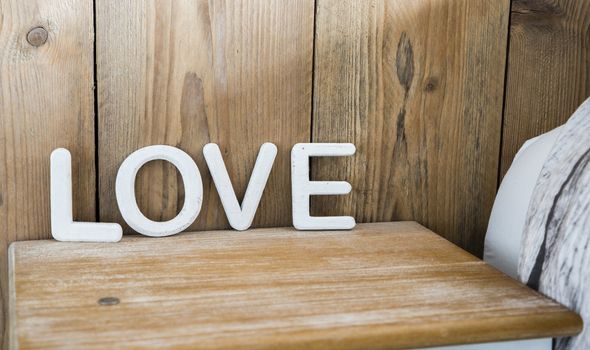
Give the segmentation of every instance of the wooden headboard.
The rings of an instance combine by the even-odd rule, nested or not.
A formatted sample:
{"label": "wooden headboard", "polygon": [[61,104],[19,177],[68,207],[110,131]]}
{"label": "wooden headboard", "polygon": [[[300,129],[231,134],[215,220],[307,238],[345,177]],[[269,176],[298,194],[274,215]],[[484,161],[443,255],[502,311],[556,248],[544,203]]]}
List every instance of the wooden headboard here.
{"label": "wooden headboard", "polygon": [[[414,219],[477,255],[482,255],[485,230],[498,183],[523,140],[561,124],[590,92],[590,38],[586,19],[590,16],[590,0],[333,0],[237,1],[43,0],[0,0],[0,246],[2,253],[1,291],[6,294],[5,252],[9,241],[49,238],[49,154],[55,147],[67,147],[73,155],[75,217],[81,220],[122,221],[115,200],[114,183],[118,166],[129,153],[145,145],[166,144],[181,148],[195,158],[203,176],[205,192],[203,209],[191,230],[229,227],[201,153],[204,143],[219,143],[236,191],[243,194],[260,145],[267,140],[276,144],[280,150],[253,226],[291,226],[289,150],[297,142],[353,142],[358,154],[347,159],[315,159],[312,163],[313,179],[342,179],[351,182],[354,191],[348,196],[313,198],[314,214],[354,215],[358,223]],[[154,162],[141,169],[137,189],[139,205],[151,219],[164,220],[174,216],[182,203],[182,186],[175,169],[165,162]]]}

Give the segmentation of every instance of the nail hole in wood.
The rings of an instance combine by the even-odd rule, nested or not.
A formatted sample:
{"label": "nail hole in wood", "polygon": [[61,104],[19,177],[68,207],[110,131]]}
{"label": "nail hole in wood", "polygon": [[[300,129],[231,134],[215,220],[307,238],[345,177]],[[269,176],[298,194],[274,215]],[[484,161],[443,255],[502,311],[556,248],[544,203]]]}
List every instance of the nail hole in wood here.
{"label": "nail hole in wood", "polygon": [[37,47],[41,46],[46,43],[46,42],[48,38],[48,33],[46,29],[42,27],[35,27],[28,32],[27,36],[27,40],[30,45]]}
{"label": "nail hole in wood", "polygon": [[438,86],[439,83],[437,78],[435,77],[430,77],[427,81],[426,86],[425,84],[424,90],[427,92],[431,92],[435,90]]}
{"label": "nail hole in wood", "polygon": [[103,297],[98,300],[98,304],[101,305],[107,306],[111,305],[115,305],[119,304],[120,300],[118,298],[114,297]]}

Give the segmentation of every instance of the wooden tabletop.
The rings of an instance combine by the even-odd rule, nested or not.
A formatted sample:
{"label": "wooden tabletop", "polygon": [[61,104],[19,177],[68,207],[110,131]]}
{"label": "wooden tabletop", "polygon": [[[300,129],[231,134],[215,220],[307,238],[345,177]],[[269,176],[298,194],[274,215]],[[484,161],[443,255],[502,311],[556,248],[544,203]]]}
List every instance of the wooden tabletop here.
{"label": "wooden tabletop", "polygon": [[[503,340],[571,335],[581,330],[581,320],[577,315],[511,279],[414,222],[360,224],[353,231],[296,231],[291,228],[255,229],[243,232],[219,231],[188,233],[167,238],[125,237],[122,242],[106,244],[35,241],[13,243],[10,248],[10,290],[9,335],[12,348],[169,348],[236,349],[396,349]],[[97,301],[106,297],[117,298],[120,302],[114,305],[102,305]],[[115,303],[114,299],[102,299],[104,304]]]}

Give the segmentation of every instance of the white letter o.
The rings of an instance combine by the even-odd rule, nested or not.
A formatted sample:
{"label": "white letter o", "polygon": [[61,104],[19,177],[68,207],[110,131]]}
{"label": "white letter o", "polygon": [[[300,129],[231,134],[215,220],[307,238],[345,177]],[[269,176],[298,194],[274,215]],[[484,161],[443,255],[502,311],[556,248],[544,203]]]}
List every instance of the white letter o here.
{"label": "white letter o", "polygon": [[[163,145],[155,145],[142,148],[134,152],[126,158],[119,168],[116,179],[116,196],[119,209],[123,218],[132,229],[144,235],[154,237],[160,237],[174,235],[184,230],[194,222],[200,212],[203,196],[203,185],[199,170],[193,159],[186,153],[175,147]],[[143,165],[152,160],[165,160],[173,164],[178,170],[183,180],[185,192],[184,204],[178,215],[169,221],[161,222],[152,221],[142,214],[137,204],[135,193],[135,181],[138,171]]]}

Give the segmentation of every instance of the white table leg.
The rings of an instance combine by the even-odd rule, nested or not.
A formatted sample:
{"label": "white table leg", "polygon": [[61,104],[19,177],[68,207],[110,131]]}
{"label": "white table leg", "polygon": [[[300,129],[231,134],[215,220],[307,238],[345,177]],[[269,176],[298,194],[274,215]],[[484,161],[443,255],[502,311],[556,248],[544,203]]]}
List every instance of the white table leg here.
{"label": "white table leg", "polygon": [[552,338],[544,338],[542,339],[536,339],[515,341],[511,341],[488,343],[478,344],[462,345],[438,347],[428,348],[423,350],[521,350],[525,349],[530,350],[552,350]]}

